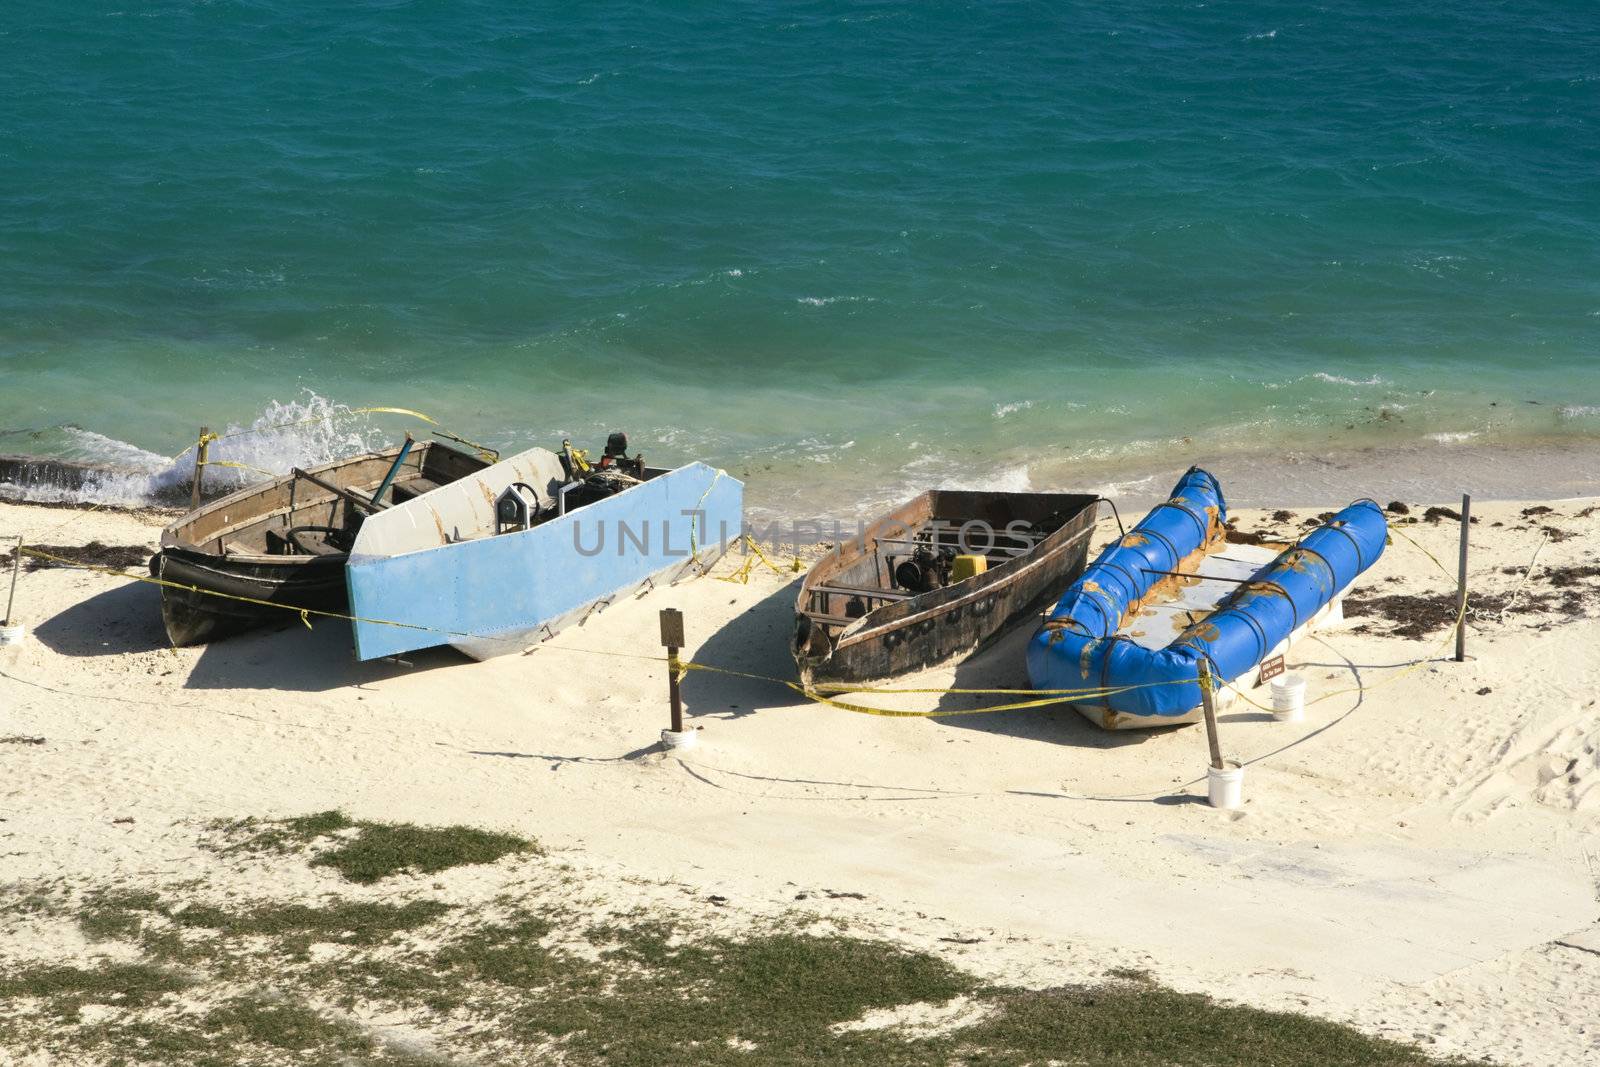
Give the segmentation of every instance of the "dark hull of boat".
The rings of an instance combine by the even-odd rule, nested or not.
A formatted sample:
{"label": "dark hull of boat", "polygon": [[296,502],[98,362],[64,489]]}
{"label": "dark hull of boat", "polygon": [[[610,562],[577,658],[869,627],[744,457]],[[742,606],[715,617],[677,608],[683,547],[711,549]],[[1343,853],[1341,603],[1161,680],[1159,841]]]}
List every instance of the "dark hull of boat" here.
{"label": "dark hull of boat", "polygon": [[798,613],[793,649],[801,681],[808,685],[817,682],[862,683],[886,679],[966,657],[993,640],[1017,621],[1040,610],[1050,598],[1072,583],[1084,570],[1097,511],[1095,497],[1077,497],[1082,502],[1068,520],[1026,554],[1001,564],[975,579],[927,592],[871,613],[862,629],[842,635],[831,647],[805,613]]}
{"label": "dark hull of boat", "polygon": [[346,613],[348,605],[344,556],[286,557],[282,562],[251,558],[236,559],[169,546],[152,558],[151,572],[161,580],[192,589],[162,585],[162,619],[173,647],[201,644],[263,626],[297,620],[289,607]]}
{"label": "dark hull of boat", "polygon": [[293,554],[279,554],[284,542],[300,532],[353,530],[360,521],[349,512],[351,494],[370,499],[385,485],[393,485],[388,505],[421,495],[489,465],[490,457],[470,455],[430,442],[349,457],[239,489],[185,515],[163,531],[161,551],[151,559],[151,573],[171,584],[162,587],[162,617],[173,646],[194,646],[262,626],[297,621],[292,609],[347,612],[346,553],[327,540]]}

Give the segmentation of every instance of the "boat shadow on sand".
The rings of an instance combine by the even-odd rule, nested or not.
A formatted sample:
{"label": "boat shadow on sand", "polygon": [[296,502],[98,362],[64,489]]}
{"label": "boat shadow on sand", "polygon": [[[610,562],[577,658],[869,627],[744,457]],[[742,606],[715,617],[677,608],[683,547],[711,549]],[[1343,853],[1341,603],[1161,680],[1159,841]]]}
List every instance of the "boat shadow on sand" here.
{"label": "boat shadow on sand", "polygon": [[794,679],[797,671],[788,644],[794,625],[794,603],[800,586],[798,577],[768,595],[720,627],[693,654],[697,663],[763,677],[749,678],[707,670],[689,670],[681,687],[686,716],[719,719],[734,719],[762,710],[790,707],[803,700],[797,693],[767,678]]}
{"label": "boat shadow on sand", "polygon": [[[804,700],[793,691],[765,678],[795,679],[796,669],[788,644],[794,624],[794,602],[800,585],[797,579],[774,591],[719,628],[693,654],[698,663],[764,677],[750,678],[710,671],[689,670],[681,686],[686,715],[691,718],[734,719],[765,710],[793,708]],[[948,715],[933,719],[940,726],[1083,748],[1111,749],[1138,743],[1183,727],[1119,731],[1103,731],[1065,703],[1007,711]],[[1024,653],[1035,624],[1031,617],[956,667],[949,689],[1029,689]],[[1029,695],[972,694],[945,693],[932,706],[941,712],[958,712],[1030,700]],[[884,683],[886,688],[912,687],[919,683],[902,679]]]}
{"label": "boat shadow on sand", "polygon": [[[942,712],[975,711],[974,715],[948,714],[934,720],[943,726],[1081,748],[1110,749],[1136,744],[1182,727],[1111,731],[1096,726],[1068,704],[1052,704],[991,713],[981,709],[1037,699],[1025,694],[965,694],[952,692],[941,695],[936,708]],[[1036,627],[1036,620],[1032,618],[1014,627],[956,667],[949,689],[992,689],[1031,690],[1024,654]]]}
{"label": "boat shadow on sand", "polygon": [[155,651],[167,648],[169,644],[161,619],[159,590],[143,583],[132,582],[103,591],[76,603],[34,626],[33,635],[43,645],[59,655],[74,657],[111,656]]}
{"label": "boat shadow on sand", "polygon": [[248,689],[322,692],[365,685],[391,677],[456,666],[471,662],[464,655],[447,646],[408,653],[402,661],[387,660],[355,661],[349,626],[338,620],[320,620],[310,630],[292,616],[290,622],[217,641],[203,647],[184,685],[190,690],[221,690]]}
{"label": "boat shadow on sand", "polygon": [[[192,690],[264,689],[319,692],[373,682],[389,676],[467,663],[464,656],[447,647],[408,654],[405,664],[388,661],[355,662],[348,626],[337,620],[319,620],[308,630],[294,613],[286,612],[282,623],[181,652],[172,660],[172,671],[180,671],[186,661],[191,664],[184,688]],[[127,656],[166,651],[170,646],[161,618],[159,591],[144,583],[128,583],[91,596],[36,624],[32,636],[55,654],[75,658]]]}

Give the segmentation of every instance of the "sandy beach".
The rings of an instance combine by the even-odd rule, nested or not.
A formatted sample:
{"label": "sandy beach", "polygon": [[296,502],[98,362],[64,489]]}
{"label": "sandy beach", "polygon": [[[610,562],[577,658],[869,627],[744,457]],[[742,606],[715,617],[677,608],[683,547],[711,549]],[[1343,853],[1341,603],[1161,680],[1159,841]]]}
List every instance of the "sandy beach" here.
{"label": "sandy beach", "polygon": [[[1474,509],[1468,661],[1449,661],[1450,581],[1422,551],[1453,561],[1460,525],[1410,500],[1391,547],[1346,599],[1344,623],[1294,647],[1288,664],[1310,682],[1305,721],[1285,724],[1248,705],[1221,717],[1223,749],[1246,764],[1244,808],[1220,812],[1204,803],[1205,735],[1196,727],[1108,735],[1064,707],[937,718],[885,718],[820,707],[769,681],[692,671],[683,688],[699,746],[662,752],[666,678],[656,645],[658,609],[682,608],[694,661],[751,674],[793,677],[786,646],[797,574],[730,557],[713,574],[616,605],[532,652],[474,664],[447,650],[413,655],[408,665],[354,662],[343,624],[324,619],[187,650],[166,648],[154,587],[90,571],[23,568],[16,617],[31,628],[24,645],[0,649],[1,881],[13,891],[81,895],[108,885],[168,892],[201,874],[229,896],[306,900],[329,889],[327,870],[283,871],[202,847],[212,820],[275,818],[338,809],[357,819],[463,824],[532,836],[606,908],[698,914],[721,930],[797,914],[934,954],[993,979],[1041,989],[1134,969],[1178,990],[1335,1020],[1425,1049],[1512,1064],[1580,1064],[1600,1054],[1600,654],[1600,501],[1489,502]],[[0,505],[0,531],[75,559],[129,560],[154,547],[165,514]],[[126,947],[88,940],[71,920],[46,913],[8,920],[0,937],[0,967],[114,957]],[[1025,687],[1020,629],[963,666],[904,680],[907,689]],[[494,900],[529,877],[502,864],[462,867],[413,885],[455,902]],[[1289,539],[1322,509],[1238,512],[1235,529]],[[1000,698],[885,694],[861,698],[899,709],[960,710]],[[448,1048],[447,1027],[412,1018],[402,1029]],[[57,1062],[38,1051],[0,1054],[1,1063]]]}

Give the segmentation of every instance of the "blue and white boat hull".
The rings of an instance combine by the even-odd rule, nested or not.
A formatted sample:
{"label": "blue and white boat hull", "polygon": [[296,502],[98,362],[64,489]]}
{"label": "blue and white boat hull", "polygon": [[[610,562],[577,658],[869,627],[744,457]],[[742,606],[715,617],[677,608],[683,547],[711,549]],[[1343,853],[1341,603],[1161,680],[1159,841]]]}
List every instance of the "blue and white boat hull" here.
{"label": "blue and white boat hull", "polygon": [[523,651],[636,589],[704,572],[742,533],[742,482],[700,462],[650,476],[639,484],[523,530],[495,534],[495,499],[516,481],[529,486],[542,501],[555,502],[563,479],[560,458],[545,449],[533,449],[495,464],[474,475],[366,519],[355,541],[346,570],[357,658],[366,660],[448,643],[476,659]]}

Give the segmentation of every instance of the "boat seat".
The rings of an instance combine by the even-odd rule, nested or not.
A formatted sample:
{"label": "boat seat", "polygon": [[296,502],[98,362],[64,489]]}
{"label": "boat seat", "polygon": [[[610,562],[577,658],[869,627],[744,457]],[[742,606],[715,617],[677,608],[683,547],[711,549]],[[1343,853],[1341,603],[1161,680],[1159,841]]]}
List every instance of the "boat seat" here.
{"label": "boat seat", "polygon": [[400,482],[395,484],[391,491],[396,503],[400,503],[440,488],[441,484],[430,479],[419,477]]}
{"label": "boat seat", "polygon": [[820,584],[810,589],[813,594],[830,594],[868,598],[891,601],[910,599],[915,594],[887,589],[828,584]]}
{"label": "boat seat", "polygon": [[803,614],[814,622],[826,625],[847,626],[859,621],[859,617],[852,617],[833,615],[811,610],[804,610]]}
{"label": "boat seat", "polygon": [[297,542],[297,546],[312,556],[344,555],[344,551],[329,544],[324,540],[304,537]]}

